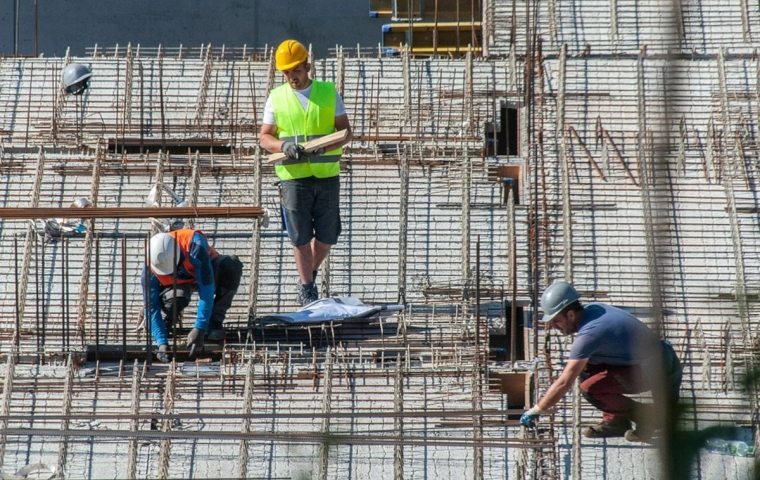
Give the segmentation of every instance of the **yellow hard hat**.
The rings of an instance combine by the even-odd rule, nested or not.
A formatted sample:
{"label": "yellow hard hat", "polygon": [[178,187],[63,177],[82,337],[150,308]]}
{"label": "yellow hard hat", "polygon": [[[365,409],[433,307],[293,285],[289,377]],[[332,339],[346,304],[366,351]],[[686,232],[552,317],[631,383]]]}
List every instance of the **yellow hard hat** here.
{"label": "yellow hard hat", "polygon": [[277,70],[282,71],[292,69],[308,59],[308,52],[304,46],[298,41],[290,39],[283,42],[278,46],[275,56]]}

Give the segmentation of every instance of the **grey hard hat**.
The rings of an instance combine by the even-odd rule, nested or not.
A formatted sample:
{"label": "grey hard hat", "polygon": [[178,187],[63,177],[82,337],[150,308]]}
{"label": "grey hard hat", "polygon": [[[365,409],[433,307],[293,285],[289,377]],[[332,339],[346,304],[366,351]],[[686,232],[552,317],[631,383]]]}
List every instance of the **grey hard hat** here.
{"label": "grey hard hat", "polygon": [[572,285],[564,281],[556,281],[547,288],[544,292],[541,299],[541,307],[544,314],[542,320],[545,323],[550,321],[567,306],[580,299],[580,295]]}
{"label": "grey hard hat", "polygon": [[92,75],[90,68],[82,64],[76,63],[72,63],[64,67],[62,83],[67,94],[81,95],[87,88],[89,80]]}

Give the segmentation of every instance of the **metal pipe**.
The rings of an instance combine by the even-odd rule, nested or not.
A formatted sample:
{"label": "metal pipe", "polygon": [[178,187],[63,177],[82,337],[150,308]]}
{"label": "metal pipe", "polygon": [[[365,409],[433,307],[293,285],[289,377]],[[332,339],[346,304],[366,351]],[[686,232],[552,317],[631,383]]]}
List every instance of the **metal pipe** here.
{"label": "metal pipe", "polygon": [[79,208],[75,207],[59,208],[52,207],[30,208],[0,208],[0,220],[52,218],[83,218],[87,219],[102,218],[135,218],[139,219],[150,218],[202,217],[249,218],[264,216],[264,209],[258,206],[238,207],[190,207],[91,207]]}

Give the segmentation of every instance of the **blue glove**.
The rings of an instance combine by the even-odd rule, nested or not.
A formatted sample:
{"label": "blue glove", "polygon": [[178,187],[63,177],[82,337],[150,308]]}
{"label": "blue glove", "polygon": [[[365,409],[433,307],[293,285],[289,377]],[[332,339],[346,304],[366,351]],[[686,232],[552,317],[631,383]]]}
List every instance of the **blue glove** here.
{"label": "blue glove", "polygon": [[528,428],[535,428],[539,415],[537,414],[530,414],[526,412],[520,418],[520,424]]}

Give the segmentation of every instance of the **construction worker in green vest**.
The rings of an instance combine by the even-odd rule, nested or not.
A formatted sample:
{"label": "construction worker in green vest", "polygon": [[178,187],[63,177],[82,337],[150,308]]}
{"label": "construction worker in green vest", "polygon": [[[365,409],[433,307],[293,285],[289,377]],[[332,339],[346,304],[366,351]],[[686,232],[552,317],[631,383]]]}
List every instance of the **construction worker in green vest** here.
{"label": "construction worker in green vest", "polygon": [[[293,246],[296,266],[301,283],[297,298],[302,307],[317,300],[319,296],[315,281],[318,269],[329,253],[332,245],[336,244],[341,231],[339,206],[340,198],[340,185],[339,178],[342,147],[351,141],[351,126],[342,100],[333,83],[313,80],[309,77],[311,68],[308,51],[302,44],[294,40],[286,40],[279,45],[275,54],[276,68],[282,72],[286,82],[271,91],[266,103],[259,140],[262,147],[272,153],[282,152],[287,157],[275,164],[275,172],[281,181],[283,223]],[[346,139],[321,148],[307,151],[302,145],[306,142],[342,130],[348,130]]]}

